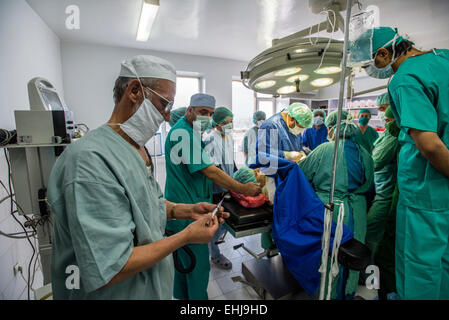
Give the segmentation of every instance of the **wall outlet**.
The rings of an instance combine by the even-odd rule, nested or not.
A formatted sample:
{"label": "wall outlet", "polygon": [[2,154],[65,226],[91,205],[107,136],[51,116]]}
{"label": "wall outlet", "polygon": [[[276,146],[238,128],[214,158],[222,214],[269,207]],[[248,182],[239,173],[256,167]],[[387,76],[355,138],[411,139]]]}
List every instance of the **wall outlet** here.
{"label": "wall outlet", "polygon": [[22,267],[17,263],[16,263],[13,268],[14,277],[15,276],[16,276],[18,272],[22,273]]}

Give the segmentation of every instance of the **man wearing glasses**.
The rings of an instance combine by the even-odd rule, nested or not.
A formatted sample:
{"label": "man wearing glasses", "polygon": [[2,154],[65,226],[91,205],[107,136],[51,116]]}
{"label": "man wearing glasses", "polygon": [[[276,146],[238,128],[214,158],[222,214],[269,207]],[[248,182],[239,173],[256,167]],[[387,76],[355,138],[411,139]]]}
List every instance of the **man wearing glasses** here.
{"label": "man wearing glasses", "polygon": [[[208,243],[227,215],[220,210],[217,218],[211,219],[211,211],[216,207],[208,203],[177,204],[165,200],[159,186],[154,177],[151,159],[144,146],[157,131],[162,122],[169,120],[176,87],[176,71],[168,61],[153,56],[138,56],[122,62],[121,71],[114,88],[115,107],[108,123],[92,131],[66,149],[58,159],[51,173],[48,190],[48,199],[54,218],[54,233],[52,253],[52,286],[54,299],[172,299],[174,268],[171,253],[187,244]],[[184,230],[170,237],[164,237],[166,222],[171,219],[195,221]]]}

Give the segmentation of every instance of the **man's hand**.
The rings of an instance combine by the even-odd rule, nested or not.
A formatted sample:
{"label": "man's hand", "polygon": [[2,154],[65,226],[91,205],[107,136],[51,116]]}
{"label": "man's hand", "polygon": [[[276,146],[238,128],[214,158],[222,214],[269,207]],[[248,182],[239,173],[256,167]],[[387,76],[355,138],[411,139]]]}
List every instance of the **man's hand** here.
{"label": "man's hand", "polygon": [[218,229],[219,225],[218,220],[216,215],[213,220],[211,218],[211,214],[206,214],[208,215],[203,215],[200,219],[195,221],[187,226],[182,232],[186,232],[187,236],[187,242],[191,244],[204,244],[209,243],[212,238]]}
{"label": "man's hand", "polygon": [[259,185],[255,183],[251,182],[250,182],[246,184],[243,184],[243,188],[241,189],[240,193],[246,196],[256,196],[260,194],[261,193],[261,189]]}
{"label": "man's hand", "polygon": [[[201,202],[201,203],[194,204],[192,208],[191,219],[194,220],[199,220],[203,218],[205,214],[211,213],[216,207],[218,205],[205,202]],[[229,218],[230,214],[229,212],[224,212],[224,208],[220,207],[216,214],[219,223],[222,224],[226,221],[223,219]]]}

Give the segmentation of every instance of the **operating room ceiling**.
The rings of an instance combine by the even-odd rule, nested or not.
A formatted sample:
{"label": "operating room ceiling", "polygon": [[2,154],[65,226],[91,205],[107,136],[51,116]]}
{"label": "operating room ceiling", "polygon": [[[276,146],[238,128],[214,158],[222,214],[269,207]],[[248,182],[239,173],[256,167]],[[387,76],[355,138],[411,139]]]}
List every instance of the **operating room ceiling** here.
{"label": "operating room ceiling", "polygon": [[[272,38],[280,38],[323,21],[326,16],[312,14],[308,7],[308,0],[160,0],[160,9],[149,40],[143,43],[136,41],[136,33],[140,15],[142,0],[26,0],[29,4],[58,36],[63,41],[80,42],[182,53],[223,58],[244,61],[248,61],[270,46]],[[397,26],[400,32],[406,32],[419,47],[442,47],[449,48],[449,0],[360,0],[365,6],[373,4],[380,8],[380,24]],[[68,5],[77,5],[80,10],[80,30],[68,30],[65,25],[67,15],[65,11]],[[343,34],[338,31],[333,37],[342,40]],[[330,36],[323,31],[320,36]]]}

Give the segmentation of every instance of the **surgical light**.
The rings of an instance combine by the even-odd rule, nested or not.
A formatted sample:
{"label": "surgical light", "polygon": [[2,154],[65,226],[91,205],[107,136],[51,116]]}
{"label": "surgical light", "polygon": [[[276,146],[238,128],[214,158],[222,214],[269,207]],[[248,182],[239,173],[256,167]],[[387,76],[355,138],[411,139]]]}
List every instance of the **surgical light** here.
{"label": "surgical light", "polygon": [[296,91],[296,86],[286,86],[279,88],[277,91],[278,94],[288,94],[292,93]]}
{"label": "surgical light", "polygon": [[323,67],[316,70],[314,72],[318,74],[333,74],[341,72],[342,69],[340,67],[336,66],[330,66],[326,67]]}
{"label": "surgical light", "polygon": [[298,74],[300,75],[295,75],[288,78],[287,79],[286,81],[292,83],[299,80],[300,81],[304,81],[308,79],[309,77],[309,75],[305,74]]}
{"label": "surgical light", "polygon": [[262,81],[255,84],[255,87],[259,89],[266,89],[271,87],[275,85],[276,83],[276,81],[272,80],[268,80],[266,81]]}
{"label": "surgical light", "polygon": [[294,67],[292,68],[286,68],[276,72],[275,73],[274,75],[277,76],[286,76],[294,74],[302,70],[298,67]]}
{"label": "surgical light", "polygon": [[320,78],[313,80],[311,83],[312,86],[317,87],[323,87],[328,86],[332,84],[334,80],[331,78]]}
{"label": "surgical light", "polygon": [[159,7],[159,0],[144,0],[143,2],[140,19],[137,34],[136,41],[146,42],[147,41],[151,33],[152,26],[156,17]]}

